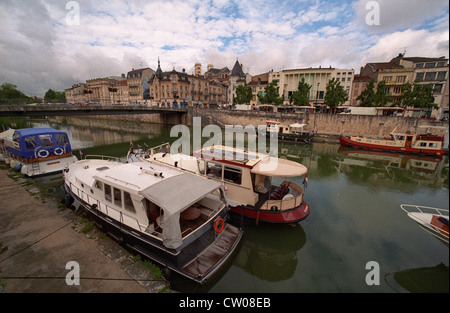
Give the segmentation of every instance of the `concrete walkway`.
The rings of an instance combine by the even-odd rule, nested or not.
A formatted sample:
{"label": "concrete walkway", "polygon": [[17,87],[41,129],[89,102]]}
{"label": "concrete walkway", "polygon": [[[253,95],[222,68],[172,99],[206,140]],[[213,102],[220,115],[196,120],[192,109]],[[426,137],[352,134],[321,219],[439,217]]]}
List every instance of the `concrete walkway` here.
{"label": "concrete walkway", "polygon": [[[0,170],[0,284],[2,292],[11,293],[33,292],[66,293],[76,292],[89,293],[140,293],[165,291],[168,284],[164,279],[154,280],[151,271],[145,267],[143,262],[134,260],[132,255],[110,239],[100,235],[95,228],[86,235],[80,231],[86,225],[82,218],[69,209],[61,207],[57,200],[45,195],[40,195],[37,187],[32,184],[27,184],[27,180],[15,174],[17,178],[10,178],[7,174],[14,174],[3,166]],[[76,268],[69,261],[75,261],[79,266],[79,284],[67,285],[66,275],[70,282],[76,282]]]}

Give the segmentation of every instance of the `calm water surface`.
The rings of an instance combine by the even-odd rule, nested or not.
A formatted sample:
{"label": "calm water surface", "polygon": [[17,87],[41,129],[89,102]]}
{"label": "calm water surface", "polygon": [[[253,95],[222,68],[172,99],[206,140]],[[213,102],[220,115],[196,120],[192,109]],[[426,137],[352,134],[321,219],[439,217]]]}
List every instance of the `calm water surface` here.
{"label": "calm water surface", "polygon": [[[449,248],[420,228],[400,208],[400,203],[413,204],[449,209],[449,168],[447,155],[444,159],[424,158],[409,158],[392,154],[371,154],[342,148],[339,144],[315,143],[308,145],[279,143],[279,156],[307,165],[309,181],[304,198],[311,207],[311,212],[307,219],[294,225],[245,225],[244,240],[237,255],[216,280],[204,287],[195,286],[183,281],[176,282],[175,287],[186,292],[288,292],[449,292]],[[177,138],[170,138],[170,128],[158,125],[114,124],[115,130],[104,130],[106,121],[99,121],[87,126],[77,126],[42,123],[32,123],[34,127],[50,126],[64,130],[68,133],[76,155],[98,154],[124,157],[131,141],[136,145],[154,146],[166,141],[173,142]],[[372,268],[366,269],[368,261],[377,261],[380,269],[380,285],[366,285],[366,276]],[[62,178],[55,176],[39,180],[57,196],[62,192]],[[303,177],[297,183],[302,184]]]}

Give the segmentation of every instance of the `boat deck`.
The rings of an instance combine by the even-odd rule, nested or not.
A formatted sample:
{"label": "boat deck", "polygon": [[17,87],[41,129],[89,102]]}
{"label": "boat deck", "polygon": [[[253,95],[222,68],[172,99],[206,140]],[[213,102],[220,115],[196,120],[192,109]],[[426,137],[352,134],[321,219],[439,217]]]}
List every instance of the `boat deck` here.
{"label": "boat deck", "polygon": [[212,274],[215,268],[219,268],[220,259],[223,263],[227,258],[227,254],[231,254],[234,249],[233,247],[241,235],[241,231],[237,228],[227,223],[223,232],[218,235],[214,243],[200,253],[201,254],[191,262],[182,268],[183,272],[193,277],[203,277]]}

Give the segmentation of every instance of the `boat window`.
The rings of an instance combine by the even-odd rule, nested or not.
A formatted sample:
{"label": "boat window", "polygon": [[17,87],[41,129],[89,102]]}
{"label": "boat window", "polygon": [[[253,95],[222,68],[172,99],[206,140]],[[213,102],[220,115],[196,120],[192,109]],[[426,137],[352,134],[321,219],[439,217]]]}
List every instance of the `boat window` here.
{"label": "boat window", "polygon": [[47,135],[49,134],[45,135],[40,135],[38,136],[40,145],[42,148],[49,147],[53,146],[53,144],[51,140],[51,135]]}
{"label": "boat window", "polygon": [[417,145],[420,147],[426,147],[427,145],[427,143],[425,142],[421,142]]}
{"label": "boat window", "polygon": [[237,184],[241,184],[242,178],[242,171],[239,169],[234,168],[226,166],[225,165],[224,172],[224,180],[227,181]]}
{"label": "boat window", "polygon": [[32,149],[33,151],[36,147],[36,141],[34,136],[30,137],[25,137],[25,142],[27,150],[28,149]]}
{"label": "boat window", "polygon": [[16,132],[13,134],[13,141],[18,142],[20,141],[20,133]]}
{"label": "boat window", "polygon": [[120,207],[122,207],[122,197],[121,190],[116,188],[113,188],[114,200],[114,204]]}
{"label": "boat window", "polygon": [[55,134],[55,138],[58,146],[63,146],[69,143],[68,139],[66,134]]}
{"label": "boat window", "polygon": [[95,181],[95,185],[94,183],[95,188],[100,189],[98,190],[102,190],[102,183],[98,181]]}
{"label": "boat window", "polygon": [[210,177],[218,179],[222,179],[222,166],[218,164],[211,162],[207,162],[207,176]]}
{"label": "boat window", "polygon": [[110,186],[106,184],[104,185],[105,199],[106,200],[110,202],[112,201],[112,199],[111,186]]}
{"label": "boat window", "polygon": [[124,191],[124,205],[126,210],[132,212],[132,213],[136,213],[136,211],[134,207],[133,202],[129,193]]}
{"label": "boat window", "polygon": [[205,161],[203,160],[198,160],[198,169],[200,174],[204,175],[205,173]]}
{"label": "boat window", "polygon": [[436,143],[430,142],[429,145],[429,147],[436,148],[438,147],[438,144]]}

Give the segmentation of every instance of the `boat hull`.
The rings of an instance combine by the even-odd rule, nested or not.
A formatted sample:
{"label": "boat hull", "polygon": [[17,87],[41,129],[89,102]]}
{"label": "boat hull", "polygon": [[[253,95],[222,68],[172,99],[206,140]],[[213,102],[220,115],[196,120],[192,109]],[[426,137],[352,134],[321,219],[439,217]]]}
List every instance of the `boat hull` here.
{"label": "boat hull", "polygon": [[[182,276],[200,284],[204,284],[211,280],[219,271],[222,266],[234,253],[238,247],[243,235],[243,230],[226,223],[223,230],[219,235],[214,231],[213,222],[203,226],[198,232],[196,236],[192,237],[179,248],[175,250],[166,248],[161,241],[154,237],[138,231],[112,218],[84,201],[75,194],[66,183],[65,190],[75,201],[73,205],[81,207],[103,232],[107,233],[121,244],[136,252],[141,254],[164,267]],[[216,247],[221,246],[220,253],[211,252],[211,247]],[[226,211],[221,211],[218,216],[226,220]],[[201,266],[197,265],[202,262]]]}
{"label": "boat hull", "polygon": [[230,212],[237,216],[243,216],[252,219],[256,221],[256,223],[262,222],[271,223],[285,223],[283,224],[295,223],[304,220],[308,216],[310,212],[310,207],[304,200],[301,205],[295,208],[289,210],[277,211],[263,210],[254,208],[247,206],[230,207]]}
{"label": "boat hull", "polygon": [[408,154],[429,155],[437,156],[442,157],[444,153],[444,150],[421,149],[405,147],[395,147],[379,144],[381,145],[371,144],[365,143],[352,140],[348,137],[340,135],[340,144],[344,146],[352,147],[369,150],[379,151],[392,152],[396,152]]}

